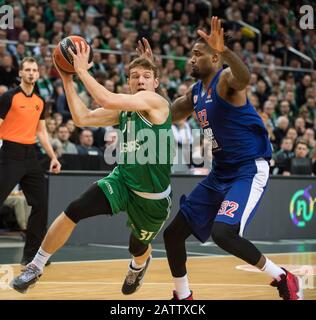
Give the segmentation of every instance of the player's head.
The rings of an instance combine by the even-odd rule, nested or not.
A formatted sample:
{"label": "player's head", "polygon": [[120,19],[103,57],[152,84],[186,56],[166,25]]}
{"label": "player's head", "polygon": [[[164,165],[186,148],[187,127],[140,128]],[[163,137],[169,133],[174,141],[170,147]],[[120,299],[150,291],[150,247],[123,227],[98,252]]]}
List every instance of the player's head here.
{"label": "player's head", "polygon": [[21,79],[21,83],[25,82],[23,83],[30,85],[34,85],[37,80],[38,80],[39,76],[39,69],[38,64],[35,58],[31,57],[25,57],[22,61],[20,65],[19,75]]}
{"label": "player's head", "polygon": [[154,91],[158,88],[159,84],[158,76],[158,69],[152,62],[145,58],[140,57],[135,59],[129,64],[128,71],[128,82],[130,89],[131,93],[134,94],[138,92],[143,90]]}
{"label": "player's head", "polygon": [[198,79],[201,79],[208,76],[222,67],[223,62],[220,55],[211,49],[208,45],[203,38],[198,38],[193,46],[191,53],[191,57],[190,61],[191,67],[191,76]]}

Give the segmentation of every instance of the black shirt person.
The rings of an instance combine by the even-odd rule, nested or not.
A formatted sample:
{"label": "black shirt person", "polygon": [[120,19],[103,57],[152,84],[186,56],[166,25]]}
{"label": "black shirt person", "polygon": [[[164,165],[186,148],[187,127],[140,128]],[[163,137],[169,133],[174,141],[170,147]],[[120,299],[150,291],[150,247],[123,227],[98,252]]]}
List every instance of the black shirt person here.
{"label": "black shirt person", "polygon": [[4,140],[0,152],[0,207],[14,187],[19,183],[26,197],[28,204],[32,206],[32,211],[28,221],[26,233],[26,240],[21,264],[25,265],[30,262],[37,251],[46,232],[47,216],[47,196],[46,185],[42,169],[36,157],[35,145],[36,135],[47,154],[51,158],[50,171],[55,173],[59,173],[61,167],[49,142],[44,119],[44,102],[42,98],[34,92],[34,85],[39,76],[38,65],[35,59],[31,57],[26,57],[21,63],[19,74],[22,83],[16,88],[8,91],[0,97],[0,139]]}

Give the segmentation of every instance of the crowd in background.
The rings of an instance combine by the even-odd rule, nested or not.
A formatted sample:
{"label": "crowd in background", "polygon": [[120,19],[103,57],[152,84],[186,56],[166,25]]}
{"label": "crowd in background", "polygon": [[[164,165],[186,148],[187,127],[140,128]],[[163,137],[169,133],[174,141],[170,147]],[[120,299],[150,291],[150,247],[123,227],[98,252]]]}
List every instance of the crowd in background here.
{"label": "crowd in background", "polygon": [[[40,78],[37,83],[37,89],[46,102],[46,123],[56,154],[102,155],[105,150],[117,143],[117,137],[113,128],[76,128],[72,120],[61,81],[53,65],[51,44],[55,45],[62,39],[71,34],[82,35],[94,48],[94,65],[91,71],[97,81],[114,93],[130,93],[126,80],[126,72],[128,64],[134,57],[137,40],[145,36],[150,43],[160,69],[160,87],[171,101],[184,94],[194,80],[190,76],[190,68],[188,60],[192,46],[197,37],[196,30],[207,25],[208,16],[215,15],[221,18],[229,39],[229,46],[248,65],[251,72],[251,81],[248,87],[248,97],[262,118],[268,130],[273,150],[271,174],[316,174],[316,71],[309,72],[297,71],[280,71],[278,67],[286,65],[293,68],[311,68],[310,62],[291,53],[287,48],[291,47],[308,56],[316,63],[316,30],[300,30],[299,25],[299,7],[309,1],[286,1],[214,0],[210,1],[194,0],[186,1],[158,0],[154,1],[92,0],[81,1],[69,0],[55,0],[49,1],[38,0],[8,1],[4,3],[14,6],[14,29],[0,29],[0,94],[18,84],[18,64],[26,56],[31,55],[36,57],[39,63]],[[198,128],[195,118],[191,118],[173,125],[174,136],[181,150],[184,145],[193,145],[195,137],[191,130]],[[99,108],[77,80],[77,89],[80,96],[90,109]],[[211,156],[207,151],[191,148],[190,165],[185,165],[186,169],[202,166],[192,163],[192,158],[199,158],[204,151]],[[250,29],[239,24],[239,19],[262,31],[261,45],[256,34]],[[17,40],[17,44],[8,43],[1,40]],[[37,43],[31,46],[28,42]]]}

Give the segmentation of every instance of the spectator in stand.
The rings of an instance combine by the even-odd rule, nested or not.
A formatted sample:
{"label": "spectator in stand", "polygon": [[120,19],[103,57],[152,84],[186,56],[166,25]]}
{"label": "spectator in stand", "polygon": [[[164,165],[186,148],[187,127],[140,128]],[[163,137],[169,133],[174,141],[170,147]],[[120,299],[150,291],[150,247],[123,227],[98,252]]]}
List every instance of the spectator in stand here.
{"label": "spectator in stand", "polygon": [[294,124],[293,121],[293,112],[291,111],[289,102],[285,100],[284,100],[280,102],[278,110],[280,111],[278,112],[280,116],[286,116],[289,120],[290,124]]}
{"label": "spectator in stand", "polygon": [[79,128],[75,126],[74,121],[71,119],[69,119],[66,123],[66,125],[69,131],[70,135],[69,141],[76,145],[80,144],[79,143]]}
{"label": "spectator in stand", "polygon": [[3,56],[2,63],[0,67],[0,85],[4,85],[8,87],[8,88],[12,88],[16,85],[17,81],[18,73],[18,69],[14,68],[12,56],[8,53]]}
{"label": "spectator in stand", "polygon": [[277,150],[280,148],[281,142],[286,135],[287,131],[289,127],[289,121],[287,117],[285,116],[281,116],[277,118],[277,127],[273,130],[274,140],[275,141],[271,141],[274,145],[274,149]]}
{"label": "spectator in stand", "polygon": [[39,70],[39,74],[40,76],[38,80],[37,81],[37,86],[39,93],[41,96],[46,102],[52,99],[54,93],[54,89],[53,84],[49,77],[48,78],[47,69],[45,65],[40,65]]}
{"label": "spectator in stand", "polygon": [[316,145],[315,136],[314,130],[310,128],[309,128],[307,129],[306,129],[303,136],[302,137],[303,140],[306,141],[307,144],[310,152],[313,150]]}
{"label": "spectator in stand", "polygon": [[267,121],[268,125],[272,128],[273,131],[276,127],[276,123],[275,110],[274,104],[271,101],[267,100],[266,100],[263,107],[263,112],[267,117]]}
{"label": "spectator in stand", "polygon": [[[304,119],[306,128],[312,128],[313,126],[313,121],[314,117],[310,109],[305,104],[300,107],[298,116],[303,118]],[[314,100],[313,98],[309,98],[309,100]]]}
{"label": "spectator in stand", "polygon": [[89,129],[83,129],[80,134],[79,137],[80,145],[77,145],[78,154],[83,155],[101,156],[102,154],[100,149],[94,146],[93,145],[94,140],[93,137],[93,132]]}
{"label": "spectator in stand", "polygon": [[296,97],[297,105],[301,106],[304,102],[305,104],[305,96],[306,90],[307,88],[312,86],[312,79],[310,75],[306,74],[301,81],[297,87],[296,92]]}
{"label": "spectator in stand", "polygon": [[256,89],[256,93],[257,95],[261,106],[263,106],[264,102],[267,101],[268,95],[268,90],[267,85],[264,80],[259,80],[257,83]]}
{"label": "spectator in stand", "polygon": [[61,142],[62,148],[62,154],[78,154],[78,151],[76,147],[73,143],[69,141],[70,135],[69,129],[68,129],[67,125],[63,124],[62,124],[58,127],[57,132],[57,139]]}
{"label": "spectator in stand", "polygon": [[53,112],[52,118],[55,119],[56,123],[56,127],[59,127],[63,122],[63,117],[61,113],[55,112],[54,114]]}
{"label": "spectator in stand", "polygon": [[286,137],[291,139],[293,143],[294,146],[296,143],[296,139],[297,141],[298,136],[297,132],[295,128],[289,128],[287,132]]}
{"label": "spectator in stand", "polygon": [[50,139],[51,140],[55,138],[56,138],[56,134],[57,126],[56,120],[53,118],[49,118],[45,120],[46,124],[46,127],[48,135]]}
{"label": "spectator in stand", "polygon": [[298,136],[299,137],[303,136],[304,132],[305,134],[306,126],[305,121],[303,117],[299,117],[295,119],[294,127],[297,132]]}
{"label": "spectator in stand", "polygon": [[[45,62],[45,58],[51,55],[51,53],[48,46],[49,43],[48,40],[44,39],[45,38],[40,38],[38,41],[40,46],[35,49],[36,53],[35,57],[40,64],[42,64]],[[49,73],[47,74],[50,76],[51,76]]]}
{"label": "spectator in stand", "polygon": [[312,173],[312,162],[311,158],[307,157],[309,152],[307,143],[303,140],[299,140],[296,145],[295,148],[295,152],[294,150],[295,155],[294,157],[287,160],[286,163],[283,173],[283,175],[290,175],[294,174],[303,175],[311,175]]}
{"label": "spectator in stand", "polygon": [[293,147],[293,143],[292,139],[284,137],[282,141],[280,150],[273,154],[273,158],[271,161],[271,165],[273,168],[272,173],[275,174],[283,174],[283,172],[285,168],[288,163],[288,159],[290,159],[294,157]]}

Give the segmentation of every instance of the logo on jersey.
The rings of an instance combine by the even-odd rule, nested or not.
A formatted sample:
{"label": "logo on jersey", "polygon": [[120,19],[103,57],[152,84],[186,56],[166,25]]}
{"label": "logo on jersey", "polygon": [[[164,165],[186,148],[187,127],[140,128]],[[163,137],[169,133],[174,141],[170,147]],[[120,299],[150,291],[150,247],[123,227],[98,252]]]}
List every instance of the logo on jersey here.
{"label": "logo on jersey", "polygon": [[139,150],[141,145],[139,140],[138,139],[130,141],[126,142],[124,142],[120,143],[120,152],[126,153],[127,152],[134,152]]}
{"label": "logo on jersey", "polygon": [[199,96],[195,95],[193,97],[193,104],[195,105],[197,103],[198,97]]}
{"label": "logo on jersey", "polygon": [[202,109],[200,112],[199,110],[197,114],[201,127],[203,128],[209,125],[209,123],[207,119],[207,114],[206,109]]}
{"label": "logo on jersey", "polygon": [[211,102],[212,102],[211,96],[212,92],[212,88],[209,88],[207,93],[206,102],[205,100],[206,103]]}
{"label": "logo on jersey", "polygon": [[300,228],[306,227],[306,224],[310,222],[314,214],[315,208],[316,198],[313,199],[309,191],[312,187],[310,184],[307,188],[299,190],[292,196],[289,210],[291,219],[294,224],[295,225]]}
{"label": "logo on jersey", "polygon": [[114,193],[113,189],[109,182],[105,182],[105,184],[108,190],[111,195]]}

